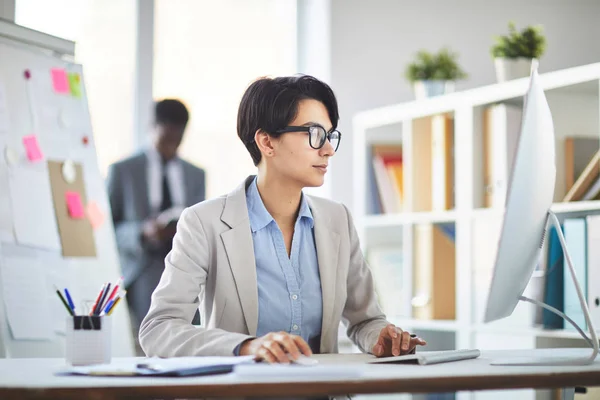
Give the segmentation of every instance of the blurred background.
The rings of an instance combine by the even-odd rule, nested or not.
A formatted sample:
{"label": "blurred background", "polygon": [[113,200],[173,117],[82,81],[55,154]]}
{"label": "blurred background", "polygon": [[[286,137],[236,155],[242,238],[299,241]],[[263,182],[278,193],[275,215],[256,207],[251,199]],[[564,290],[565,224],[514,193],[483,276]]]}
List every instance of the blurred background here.
{"label": "blurred background", "polygon": [[[182,152],[185,157],[207,170],[207,197],[228,193],[242,177],[253,171],[252,163],[235,133],[235,117],[241,95],[250,82],[260,76],[309,73],[331,84],[339,100],[343,144],[333,160],[328,182],[318,193],[352,206],[352,116],[359,111],[413,99],[411,84],[404,78],[404,68],[421,48],[436,51],[447,45],[459,54],[459,63],[470,77],[456,83],[457,90],[495,83],[494,65],[489,50],[496,35],[505,34],[509,20],[519,26],[542,24],[549,44],[539,67],[540,73],[599,61],[600,2],[593,0],[508,0],[501,2],[469,0],[442,1],[374,0],[218,0],[13,0],[14,16],[17,24],[71,40],[76,41],[76,60],[83,64],[100,168],[105,173],[109,164],[129,154],[144,144],[148,135],[152,99],[180,97],[191,109],[191,118]],[[3,0],[5,12],[10,13],[11,1]]]}
{"label": "blurred background", "polygon": [[[353,212],[362,248],[373,273],[379,301],[391,321],[428,339],[430,350],[578,347],[586,346],[579,334],[560,319],[521,302],[508,319],[483,325],[482,317],[494,266],[511,166],[520,129],[526,87],[532,60],[538,64],[555,125],[557,177],[553,209],[563,225],[596,326],[600,326],[600,253],[591,239],[600,237],[600,0],[506,0],[502,2],[469,0],[0,0],[0,19],[75,42],[74,61],[82,65],[99,170],[104,184],[110,165],[149,147],[155,100],[179,98],[191,112],[181,150],[182,157],[206,172],[206,199],[228,193],[256,169],[236,133],[236,117],[241,95],[257,77],[308,73],[330,84],[338,99],[343,138],[322,187],[306,191],[343,203]],[[562,248],[554,231],[543,244],[540,260],[525,293],[564,311],[580,323],[583,317],[569,277],[565,278]],[[429,399],[506,399],[506,392],[432,394]],[[512,399],[555,399],[555,392],[527,390],[511,391]],[[112,230],[96,234],[112,262],[114,242]],[[341,352],[357,352],[341,327],[339,333]],[[94,291],[103,278],[89,279]],[[109,204],[99,204],[109,218]],[[99,264],[106,265],[99,245]],[[597,390],[586,398],[600,398]],[[94,188],[104,196],[104,185]]]}

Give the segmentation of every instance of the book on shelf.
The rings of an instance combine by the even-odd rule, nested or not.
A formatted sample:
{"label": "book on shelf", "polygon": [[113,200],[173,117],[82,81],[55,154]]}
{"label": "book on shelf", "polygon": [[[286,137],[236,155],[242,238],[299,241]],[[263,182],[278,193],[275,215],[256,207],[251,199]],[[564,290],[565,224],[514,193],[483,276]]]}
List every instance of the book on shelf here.
{"label": "book on shelf", "polygon": [[565,138],[564,146],[565,174],[565,191],[568,192],[573,186],[576,180],[583,172],[588,164],[600,147],[600,140],[598,137],[582,136],[570,136]]}
{"label": "book on shelf", "polygon": [[596,330],[600,329],[600,246],[598,245],[600,242],[600,215],[591,215],[586,217],[587,235],[587,297],[588,305],[592,322]]}
{"label": "book on shelf", "polygon": [[432,172],[432,211],[439,211],[454,209],[454,120],[450,114],[440,114],[432,117],[432,133],[431,138],[432,148],[431,152]]}
{"label": "book on shelf", "polygon": [[378,198],[371,198],[371,202],[380,203],[376,206],[371,205],[370,209],[380,210],[387,214],[392,213],[400,213],[403,209],[403,170],[402,145],[372,145],[371,157],[372,173],[368,173],[374,178],[377,190]]}
{"label": "book on shelf", "polygon": [[[567,248],[569,252],[575,271],[576,276],[584,295],[587,301],[588,284],[587,277],[587,227],[585,218],[568,218],[564,220],[563,229]],[[585,331],[587,326],[577,293],[569,270],[565,261],[563,261],[564,267],[563,276],[564,286],[563,292],[564,298],[564,313]],[[569,323],[564,324],[565,329],[574,331],[576,329]]]}
{"label": "book on shelf", "polygon": [[414,229],[413,300],[412,298],[413,318],[423,320],[454,320],[456,316],[456,274],[455,261],[456,257],[454,225],[417,224]]}
{"label": "book on shelf", "polygon": [[600,151],[598,149],[583,171],[569,190],[563,199],[564,202],[578,201],[582,200],[585,196],[589,196],[590,189],[600,177]]}
{"label": "book on shelf", "polygon": [[484,207],[504,207],[512,166],[516,152],[522,116],[522,109],[512,105],[502,103],[489,106],[484,110],[483,119],[484,177]]}

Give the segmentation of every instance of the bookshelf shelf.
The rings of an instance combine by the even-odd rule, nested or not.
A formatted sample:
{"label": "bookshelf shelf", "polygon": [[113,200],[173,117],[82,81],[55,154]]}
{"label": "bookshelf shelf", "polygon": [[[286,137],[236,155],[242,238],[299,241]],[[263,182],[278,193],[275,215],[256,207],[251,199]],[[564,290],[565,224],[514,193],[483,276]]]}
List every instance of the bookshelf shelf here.
{"label": "bookshelf shelf", "polygon": [[[584,340],[577,331],[563,330],[565,329],[552,330],[544,329],[539,327],[523,328],[504,328],[490,327],[484,324],[480,325],[477,325],[472,328],[472,331],[480,333],[488,333],[505,335],[516,336],[530,336],[542,338],[565,339],[579,339]],[[589,336],[588,332],[585,333]]]}
{"label": "bookshelf shelf", "polygon": [[388,317],[389,321],[395,325],[399,327],[414,330],[430,330],[448,332],[455,332],[460,330],[460,325],[457,321],[445,320],[422,320],[409,318],[395,317]]}
{"label": "bookshelf shelf", "polygon": [[442,211],[438,212],[425,212],[403,213],[392,214],[370,215],[364,217],[364,224],[366,228],[370,228],[398,226],[427,223],[446,223],[455,222],[457,218],[457,213],[454,211]]}
{"label": "bookshelf shelf", "polygon": [[[353,213],[363,249],[368,257],[382,304],[394,309],[389,315],[404,315],[390,320],[398,326],[431,332],[433,340],[451,338],[455,348],[512,348],[516,344],[522,348],[532,348],[565,343],[578,337],[577,332],[545,329],[534,326],[534,314],[519,305],[510,319],[483,325],[479,316],[485,304],[497,248],[513,153],[520,126],[524,94],[528,90],[529,79],[525,78],[431,98],[362,111],[353,117],[353,154],[354,162]],[[600,214],[600,200],[562,202],[570,187],[577,183],[571,178],[580,176],[577,152],[568,153],[566,141],[573,143],[580,138],[596,143],[592,149],[594,153],[600,151],[600,62],[539,75],[552,113],[556,140],[556,187],[552,211],[564,220]],[[396,191],[379,184],[386,175],[387,161],[380,145],[395,145],[399,152],[401,176],[394,183]],[[385,207],[381,196],[387,196],[387,203],[395,207],[390,191],[399,196],[402,213],[388,211],[394,207]],[[530,283],[531,287],[547,281],[537,273]],[[432,308],[423,314],[422,306]],[[450,310],[455,315],[441,316]],[[393,283],[388,277],[397,274]],[[387,171],[391,179],[398,176]],[[379,277],[376,271],[386,271]]]}

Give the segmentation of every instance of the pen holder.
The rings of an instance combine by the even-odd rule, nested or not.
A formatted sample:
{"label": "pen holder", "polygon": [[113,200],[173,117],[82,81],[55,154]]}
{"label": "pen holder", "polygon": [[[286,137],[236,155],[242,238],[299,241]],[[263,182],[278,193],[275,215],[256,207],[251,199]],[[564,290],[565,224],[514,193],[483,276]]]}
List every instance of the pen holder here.
{"label": "pen holder", "polygon": [[106,316],[85,316],[74,316],[67,318],[66,335],[66,360],[68,364],[75,365],[106,364],[111,362],[111,318]]}

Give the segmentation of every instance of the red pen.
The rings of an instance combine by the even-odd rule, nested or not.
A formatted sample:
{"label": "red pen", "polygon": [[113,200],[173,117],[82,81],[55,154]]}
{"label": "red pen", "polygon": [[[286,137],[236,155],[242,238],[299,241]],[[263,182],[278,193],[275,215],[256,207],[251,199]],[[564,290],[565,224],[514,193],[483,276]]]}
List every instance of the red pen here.
{"label": "red pen", "polygon": [[93,306],[89,315],[93,315],[95,310],[106,287],[106,283],[104,284],[103,284],[96,300]]}
{"label": "red pen", "polygon": [[106,301],[106,304],[108,304],[108,302],[114,298],[123,282],[123,277],[121,277],[116,283],[110,295]]}

